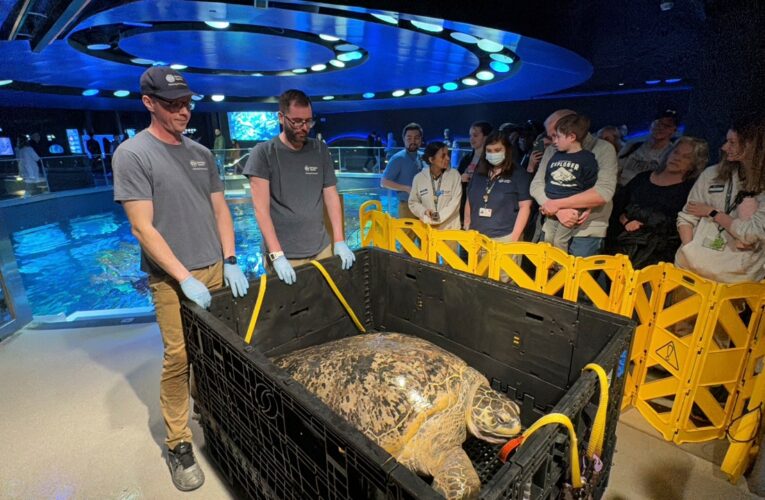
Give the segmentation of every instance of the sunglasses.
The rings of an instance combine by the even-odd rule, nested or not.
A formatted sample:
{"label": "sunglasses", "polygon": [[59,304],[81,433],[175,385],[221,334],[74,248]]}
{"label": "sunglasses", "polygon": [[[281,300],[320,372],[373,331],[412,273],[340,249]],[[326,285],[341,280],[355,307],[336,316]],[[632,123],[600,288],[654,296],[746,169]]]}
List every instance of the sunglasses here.
{"label": "sunglasses", "polygon": [[192,101],[170,100],[160,97],[156,95],[151,95],[152,98],[162,102],[164,107],[171,112],[175,113],[181,111],[181,109],[186,108],[191,112],[195,107],[195,103]]}

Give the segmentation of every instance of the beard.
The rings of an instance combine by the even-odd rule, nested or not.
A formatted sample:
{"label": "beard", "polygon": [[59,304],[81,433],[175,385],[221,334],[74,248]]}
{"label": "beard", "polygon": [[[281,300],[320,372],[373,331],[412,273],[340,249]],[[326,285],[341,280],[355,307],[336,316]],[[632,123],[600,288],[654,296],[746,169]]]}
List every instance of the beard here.
{"label": "beard", "polygon": [[302,131],[298,132],[294,131],[291,127],[288,126],[284,128],[286,137],[289,142],[295,144],[304,144],[307,142],[308,134]]}
{"label": "beard", "polygon": [[418,150],[419,149],[417,145],[413,143],[406,146],[406,150],[409,152],[414,152]]}

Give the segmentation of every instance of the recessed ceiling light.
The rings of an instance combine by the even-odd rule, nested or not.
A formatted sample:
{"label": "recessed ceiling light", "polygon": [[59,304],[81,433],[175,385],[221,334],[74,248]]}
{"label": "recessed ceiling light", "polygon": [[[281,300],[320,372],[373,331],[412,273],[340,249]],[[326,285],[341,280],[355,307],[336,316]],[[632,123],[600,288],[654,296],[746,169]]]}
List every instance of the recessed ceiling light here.
{"label": "recessed ceiling light", "polygon": [[225,95],[215,94],[216,95],[211,95],[211,100],[214,102],[221,102],[225,99]]}
{"label": "recessed ceiling light", "polygon": [[681,82],[680,81],[683,79],[679,78],[672,78],[664,80],[666,81],[664,82],[670,84]]}
{"label": "recessed ceiling light", "polygon": [[374,98],[375,97],[375,93],[371,92],[367,92],[363,94],[362,97],[366,99]]}
{"label": "recessed ceiling light", "polygon": [[156,61],[151,64],[154,66],[167,66],[167,63],[163,61]]}
{"label": "recessed ceiling light", "polygon": [[307,72],[307,69],[303,68],[295,68],[297,69],[293,69],[292,72],[298,74],[302,74]]}
{"label": "recessed ceiling light", "polygon": [[0,86],[4,86],[13,83],[13,80],[9,79],[5,80],[0,80]]}
{"label": "recessed ceiling light", "polygon": [[625,84],[624,82],[620,82],[619,81],[618,86],[624,86]]}
{"label": "recessed ceiling light", "polygon": [[478,80],[477,80],[473,78],[464,78],[466,79],[462,79],[462,83],[469,86],[473,86],[478,84]]}
{"label": "recessed ceiling light", "polygon": [[183,64],[173,64],[169,66],[171,67],[169,68],[180,71],[188,68],[188,66]]}
{"label": "recessed ceiling light", "polygon": [[118,91],[114,91],[113,94],[116,97],[125,97],[129,95],[130,93],[130,91],[126,90],[116,90]]}
{"label": "recessed ceiling light", "polygon": [[397,18],[390,15],[372,13],[371,15],[376,18],[384,22],[391,24],[398,24],[398,20]]}
{"label": "recessed ceiling light", "polygon": [[338,37],[326,34],[320,34],[319,37],[323,40],[332,42],[340,40]]}
{"label": "recessed ceiling light", "polygon": [[495,71],[499,73],[504,73],[509,71],[511,67],[507,64],[502,62],[497,61],[493,61],[490,63],[490,67]]}
{"label": "recessed ceiling light", "polygon": [[311,70],[317,72],[325,70],[328,67],[324,64],[316,64],[312,66],[311,65]]}
{"label": "recessed ceiling light", "polygon": [[96,89],[87,89],[82,92],[83,97],[84,96],[93,96],[98,94],[100,90]]}
{"label": "recessed ceiling light", "polygon": [[416,88],[409,90],[409,94],[412,95],[418,95],[422,93],[422,89],[420,88]]}
{"label": "recessed ceiling light", "polygon": [[514,58],[511,57],[503,54],[491,54],[490,57],[492,60],[508,64],[512,64],[514,62]]}
{"label": "recessed ceiling light", "polygon": [[251,76],[257,77],[261,77],[264,76],[263,73],[257,72],[255,74],[254,72]]}
{"label": "recessed ceiling light", "polygon": [[454,82],[446,82],[448,83],[444,83],[442,86],[445,90],[450,91],[456,90],[458,88],[458,84]]}
{"label": "recessed ceiling light", "polygon": [[338,68],[342,68],[345,67],[345,63],[341,61],[336,59],[333,59],[328,62],[333,66]]}
{"label": "recessed ceiling light", "polygon": [[337,55],[337,59],[344,62],[347,62],[355,60],[362,58],[362,54],[359,52],[355,51],[353,52],[349,52]]}
{"label": "recessed ceiling light", "polygon": [[479,48],[480,48],[486,52],[498,52],[504,49],[504,47],[502,44],[486,39],[482,39],[477,42]]}
{"label": "recessed ceiling light", "polygon": [[95,44],[91,44],[87,45],[87,48],[94,51],[107,50],[111,48],[111,44],[101,43],[93,43]]}
{"label": "recessed ceiling light", "polygon": [[155,62],[153,60],[141,58],[131,58],[133,59],[129,60],[135,64],[146,65],[151,65]]}
{"label": "recessed ceiling light", "polygon": [[443,31],[443,27],[439,25],[435,24],[411,20],[411,24],[421,30],[436,33]]}
{"label": "recessed ceiling light", "polygon": [[454,39],[461,42],[470,44],[474,44],[478,42],[478,38],[474,36],[464,33],[458,32],[454,32],[449,35]]}
{"label": "recessed ceiling light", "polygon": [[653,85],[657,84],[661,82],[661,80],[647,80],[644,82],[648,85]]}
{"label": "recessed ceiling light", "polygon": [[212,28],[217,29],[227,29],[230,25],[230,23],[225,21],[206,21],[205,24]]}
{"label": "recessed ceiling light", "polygon": [[356,45],[347,43],[345,44],[336,45],[334,48],[339,51],[346,52],[354,51],[358,50],[359,47]]}
{"label": "recessed ceiling light", "polygon": [[329,95],[327,96],[323,96],[323,100],[327,101],[335,99],[335,96]]}
{"label": "recessed ceiling light", "polygon": [[441,87],[437,85],[434,85],[427,87],[427,89],[426,89],[428,93],[436,93],[440,91],[441,89]]}
{"label": "recessed ceiling light", "polygon": [[405,95],[406,92],[403,90],[397,90],[393,92],[392,91],[392,96],[395,97],[400,97],[404,95]]}
{"label": "recessed ceiling light", "polygon": [[480,80],[484,81],[488,81],[494,79],[495,75],[491,71],[487,71],[485,70],[483,71],[479,71],[476,75],[476,77]]}
{"label": "recessed ceiling light", "polygon": [[192,94],[191,99],[195,101],[201,101],[204,97],[204,95],[200,94]]}

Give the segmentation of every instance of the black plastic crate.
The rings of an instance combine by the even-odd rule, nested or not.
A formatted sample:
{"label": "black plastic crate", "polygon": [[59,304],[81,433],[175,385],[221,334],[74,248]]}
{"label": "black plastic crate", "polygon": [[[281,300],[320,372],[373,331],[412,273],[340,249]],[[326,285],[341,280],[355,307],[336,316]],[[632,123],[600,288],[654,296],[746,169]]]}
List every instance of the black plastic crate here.
{"label": "black plastic crate", "polygon": [[[310,265],[297,269],[298,282],[290,287],[270,277],[252,346],[243,341],[257,295],[258,281],[252,282],[248,297],[236,301],[227,290],[215,292],[209,312],[187,302],[182,307],[184,330],[197,385],[197,404],[209,452],[225,475],[251,498],[299,499],[314,498],[441,498],[426,481],[405,468],[268,360],[272,357],[297,349],[360,333],[318,271]],[[341,271],[338,258],[323,263],[367,330],[403,332],[424,338],[457,355],[487,376],[494,388],[504,391],[520,405],[524,428],[551,411],[567,414],[575,425],[583,458],[599,399],[596,375],[580,372],[587,363],[596,362],[608,372],[611,385],[603,459],[605,467],[593,496],[600,498],[608,481],[624,379],[618,368],[619,357],[629,351],[634,325],[629,319],[377,249],[356,251],[357,261],[350,271]],[[539,430],[504,463],[497,460],[498,447],[470,438],[464,446],[482,480],[481,498],[557,498],[569,476],[569,442],[566,429],[549,426]]]}

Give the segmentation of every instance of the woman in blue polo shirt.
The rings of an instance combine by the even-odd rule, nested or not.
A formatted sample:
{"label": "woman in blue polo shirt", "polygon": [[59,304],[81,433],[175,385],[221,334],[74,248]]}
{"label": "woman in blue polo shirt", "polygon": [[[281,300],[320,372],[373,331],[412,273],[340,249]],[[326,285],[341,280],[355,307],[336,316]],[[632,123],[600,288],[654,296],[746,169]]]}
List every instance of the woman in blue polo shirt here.
{"label": "woman in blue polo shirt", "polygon": [[483,154],[469,184],[465,212],[464,229],[473,229],[501,243],[521,241],[524,229],[529,219],[532,203],[529,189],[531,178],[529,174],[514,163],[511,154],[512,148],[506,135],[498,131],[490,134],[486,140]]}

